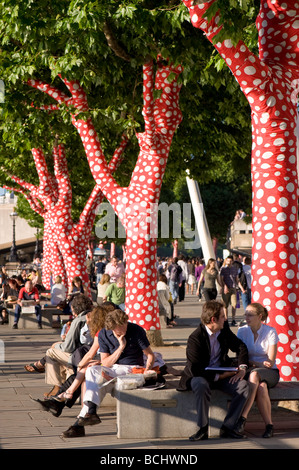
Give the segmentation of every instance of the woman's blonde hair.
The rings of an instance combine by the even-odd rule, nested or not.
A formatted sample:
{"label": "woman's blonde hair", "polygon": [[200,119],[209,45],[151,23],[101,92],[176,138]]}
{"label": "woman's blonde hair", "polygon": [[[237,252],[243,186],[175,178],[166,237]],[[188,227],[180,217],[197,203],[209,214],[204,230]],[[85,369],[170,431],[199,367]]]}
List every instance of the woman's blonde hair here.
{"label": "woman's blonde hair", "polygon": [[101,285],[108,283],[110,280],[110,275],[105,273],[105,275],[104,273],[101,279],[100,282]]}
{"label": "woman's blonde hair", "polygon": [[251,302],[250,307],[254,308],[257,314],[257,315],[261,315],[261,321],[265,322],[267,320],[268,316],[268,311],[262,304],[258,303],[252,303]]}
{"label": "woman's blonde hair", "polygon": [[95,337],[96,333],[103,328],[104,328],[107,311],[103,306],[96,306],[89,314],[90,320],[88,324],[88,328],[90,333],[92,337]]}

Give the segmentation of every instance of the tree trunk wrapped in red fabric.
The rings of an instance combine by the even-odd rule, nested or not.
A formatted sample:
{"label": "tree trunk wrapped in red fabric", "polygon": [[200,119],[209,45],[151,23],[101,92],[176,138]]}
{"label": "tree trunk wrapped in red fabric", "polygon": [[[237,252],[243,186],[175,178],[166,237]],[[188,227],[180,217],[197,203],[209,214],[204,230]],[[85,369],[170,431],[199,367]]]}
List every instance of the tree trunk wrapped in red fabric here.
{"label": "tree trunk wrapped in red fabric", "polygon": [[[90,294],[90,284],[86,268],[86,253],[96,214],[97,205],[103,200],[103,195],[99,186],[95,186],[81,214],[78,223],[74,223],[71,216],[72,202],[72,192],[64,146],[56,145],[53,152],[54,166],[54,176],[49,172],[42,149],[32,149],[40,184],[36,186],[28,183],[15,176],[11,176],[12,180],[18,184],[18,188],[8,188],[20,192],[25,196],[33,210],[41,215],[44,219],[43,267],[42,274],[43,285],[48,289],[50,288],[50,276],[61,275],[64,284],[70,289],[74,276],[80,276],[86,289]],[[109,164],[109,168],[113,173],[120,163],[123,151],[128,141],[124,134],[119,148],[115,152]]]}
{"label": "tree trunk wrapped in red fabric", "polygon": [[[158,300],[156,287],[157,281],[156,259],[157,237],[157,208],[160,196],[161,187],[171,143],[174,134],[182,119],[179,107],[179,98],[180,86],[177,82],[177,78],[182,70],[181,66],[175,67],[158,58],[156,75],[155,76],[153,62],[145,64],[143,68],[143,95],[144,99],[143,112],[145,127],[144,132],[137,134],[140,150],[136,164],[128,187],[120,187],[115,180],[104,156],[96,130],[90,117],[85,120],[77,118],[79,112],[88,112],[87,96],[80,84],[75,81],[63,80],[72,96],[70,97],[49,85],[32,79],[29,84],[47,93],[57,101],[74,107],[75,111],[72,115],[72,121],[79,133],[84,147],[91,171],[96,183],[108,200],[119,217],[126,231],[126,311],[131,321],[136,322],[147,330],[155,332],[160,331]],[[154,89],[160,90],[160,96],[154,99]],[[47,109],[58,109],[60,105],[50,105]]]}
{"label": "tree trunk wrapped in red fabric", "polygon": [[270,324],[276,328],[280,341],[278,349],[277,361],[283,380],[299,380],[298,353],[299,336],[298,319],[299,294],[298,283],[298,198],[296,125],[297,117],[297,81],[299,77],[299,3],[288,0],[262,0],[256,23],[259,40],[259,58],[241,41],[235,46],[229,38],[220,43],[213,39],[221,29],[219,23],[221,11],[217,12],[211,20],[207,21],[207,11],[216,0],[206,2],[185,0],[184,4],[188,7],[193,26],[202,30],[210,41],[215,42],[215,47],[231,70],[250,104],[252,116],[252,190],[253,198],[252,213],[253,223],[252,278],[253,302],[261,302],[269,311]]}

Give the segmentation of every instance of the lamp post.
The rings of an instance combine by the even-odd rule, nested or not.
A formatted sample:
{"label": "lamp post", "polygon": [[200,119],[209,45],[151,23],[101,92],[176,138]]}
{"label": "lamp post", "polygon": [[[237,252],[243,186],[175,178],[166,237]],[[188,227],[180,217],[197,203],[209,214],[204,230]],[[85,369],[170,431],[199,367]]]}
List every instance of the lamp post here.
{"label": "lamp post", "polygon": [[15,237],[15,225],[18,215],[14,210],[14,212],[10,214],[13,224],[13,234],[12,245],[10,251],[9,261],[11,262],[15,262],[18,261],[16,246]]}
{"label": "lamp post", "polygon": [[34,254],[34,258],[38,258],[40,256],[39,251],[39,228],[37,228],[36,233],[36,241]]}

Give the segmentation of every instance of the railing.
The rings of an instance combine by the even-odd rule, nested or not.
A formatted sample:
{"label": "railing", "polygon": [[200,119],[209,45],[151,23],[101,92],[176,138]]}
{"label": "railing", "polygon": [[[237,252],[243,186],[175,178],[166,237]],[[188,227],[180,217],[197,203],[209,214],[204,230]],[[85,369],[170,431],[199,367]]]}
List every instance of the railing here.
{"label": "railing", "polygon": [[13,204],[15,205],[17,201],[17,196],[15,194],[11,193],[6,193],[5,195],[1,195],[0,198],[0,204]]}
{"label": "railing", "polygon": [[252,223],[246,224],[245,220],[236,220],[238,221],[233,221],[230,225],[228,229],[226,244],[228,250],[232,250],[241,251],[247,253],[251,253],[252,243]]}

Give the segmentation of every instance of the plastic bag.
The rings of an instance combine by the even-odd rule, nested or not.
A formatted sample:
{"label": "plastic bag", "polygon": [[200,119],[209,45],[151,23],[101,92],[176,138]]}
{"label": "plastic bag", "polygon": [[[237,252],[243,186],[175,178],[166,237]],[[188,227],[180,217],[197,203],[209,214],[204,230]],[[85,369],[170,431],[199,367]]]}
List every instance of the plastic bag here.
{"label": "plastic bag", "polygon": [[144,385],[145,381],[143,374],[130,374],[121,377],[117,377],[116,388],[118,390],[130,390],[135,389]]}

